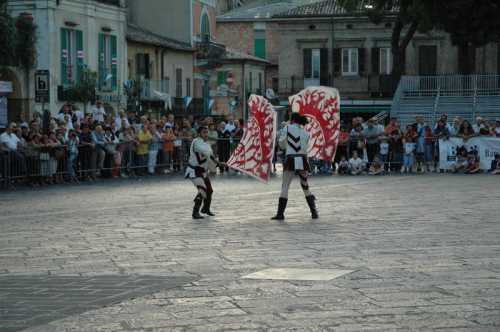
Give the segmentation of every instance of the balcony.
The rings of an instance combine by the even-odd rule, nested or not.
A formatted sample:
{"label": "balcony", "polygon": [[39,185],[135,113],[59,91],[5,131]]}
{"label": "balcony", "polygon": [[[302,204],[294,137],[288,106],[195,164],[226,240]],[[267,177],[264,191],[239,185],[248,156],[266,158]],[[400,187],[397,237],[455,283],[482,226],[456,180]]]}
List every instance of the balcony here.
{"label": "balcony", "polygon": [[226,50],[225,46],[221,44],[211,41],[203,41],[196,44],[196,51],[197,65],[200,67],[206,67],[211,68],[217,65],[222,58],[224,57]]}
{"label": "balcony", "polygon": [[169,94],[169,80],[141,80],[141,99],[146,100],[161,100],[163,99],[161,94]]}

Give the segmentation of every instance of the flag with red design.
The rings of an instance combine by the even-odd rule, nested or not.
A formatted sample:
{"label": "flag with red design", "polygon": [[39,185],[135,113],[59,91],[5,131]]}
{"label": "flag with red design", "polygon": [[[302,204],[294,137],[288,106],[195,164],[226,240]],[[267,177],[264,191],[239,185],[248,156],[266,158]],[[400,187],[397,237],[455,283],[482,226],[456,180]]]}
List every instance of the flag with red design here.
{"label": "flag with red design", "polygon": [[338,146],[340,127],[340,97],[337,89],[326,87],[310,87],[303,90],[296,95],[289,97],[289,102],[293,112],[298,112],[308,118],[309,122],[304,128],[310,135],[310,140],[308,152],[308,157],[320,160],[333,160]]}
{"label": "flag with red design", "polygon": [[276,136],[276,114],[271,105],[263,96],[251,95],[248,103],[249,109],[249,119],[240,142],[227,163],[228,166],[236,170],[253,177],[263,182],[268,182],[272,165]]}

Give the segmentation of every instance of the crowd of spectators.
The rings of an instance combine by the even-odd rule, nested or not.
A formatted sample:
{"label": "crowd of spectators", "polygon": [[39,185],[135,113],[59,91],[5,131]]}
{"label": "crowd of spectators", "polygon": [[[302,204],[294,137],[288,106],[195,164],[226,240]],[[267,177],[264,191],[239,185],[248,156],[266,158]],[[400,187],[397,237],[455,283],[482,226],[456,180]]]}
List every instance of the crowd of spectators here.
{"label": "crowd of spectators", "polygon": [[[447,114],[443,114],[435,124],[427,124],[422,116],[416,116],[415,123],[402,128],[396,118],[392,118],[386,126],[373,119],[366,121],[359,117],[354,118],[351,125],[342,124],[341,128],[339,145],[334,165],[337,173],[356,175],[365,174],[378,175],[393,172],[409,173],[442,172],[439,168],[439,139],[447,140],[451,137],[460,137],[466,142],[470,139],[477,136],[485,136],[500,137],[500,120],[489,122],[480,117],[476,117],[474,125],[456,116],[449,124]],[[457,152],[457,159],[452,168],[452,172],[476,173],[480,172],[479,163],[479,157],[476,150],[467,151],[466,147],[461,147]],[[498,162],[493,162],[491,168],[493,174],[498,174]],[[324,163],[320,171],[328,173],[334,170]]]}
{"label": "crowd of spectators", "polygon": [[[181,172],[186,164],[191,143],[197,134],[197,128],[201,125],[209,127],[209,142],[220,160],[226,163],[243,133],[243,120],[236,120],[232,117],[217,119],[211,117],[201,118],[188,117],[175,119],[172,113],[157,119],[150,116],[137,116],[135,112],[107,112],[102,103],[98,101],[87,115],[69,103],[65,105],[56,116],[45,118],[36,113],[28,120],[23,115],[18,123],[12,123],[0,136],[0,180],[26,181],[33,186],[67,182],[93,181],[98,177],[126,177]],[[364,174],[380,175],[392,172],[410,173],[440,171],[438,166],[439,152],[439,139],[447,139],[451,137],[461,137],[466,141],[479,135],[500,137],[500,121],[488,122],[478,117],[473,125],[457,117],[449,124],[447,115],[443,115],[434,125],[426,124],[423,117],[417,116],[414,124],[401,128],[397,119],[392,118],[386,126],[374,119],[366,121],[359,117],[354,118],[351,124],[341,124],[338,150],[334,162],[311,161],[319,173],[359,175]],[[452,168],[452,172],[475,173],[480,172],[478,154],[461,147],[457,153],[457,158]],[[500,174],[500,156],[496,156],[491,169],[492,174]],[[222,167],[221,173],[229,171]],[[280,160],[278,152],[275,161]]]}
{"label": "crowd of spectators", "polygon": [[20,123],[12,123],[0,136],[0,178],[16,181],[27,181],[32,187],[55,183],[89,181],[93,181],[98,177],[126,177],[169,173],[182,170],[188,157],[191,141],[197,136],[197,128],[201,125],[209,127],[209,141],[221,160],[225,162],[229,159],[232,149],[236,146],[243,131],[242,121],[229,117],[217,120],[211,117],[194,119],[193,116],[175,119],[172,113],[158,119],[150,116],[137,116],[135,112],[120,111],[115,114],[106,110],[101,102],[97,102],[90,113],[86,114],[70,104],[65,104],[57,115],[47,119],[36,113],[28,121],[22,114]]}

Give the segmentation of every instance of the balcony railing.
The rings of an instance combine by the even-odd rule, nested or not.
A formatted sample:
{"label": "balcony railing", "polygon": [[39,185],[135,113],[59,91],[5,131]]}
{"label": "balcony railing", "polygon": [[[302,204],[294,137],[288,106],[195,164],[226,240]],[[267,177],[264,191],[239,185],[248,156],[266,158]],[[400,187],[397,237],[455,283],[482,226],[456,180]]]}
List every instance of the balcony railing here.
{"label": "balcony railing", "polygon": [[95,0],[98,2],[109,5],[113,5],[119,7],[123,6],[122,5],[121,2],[123,1],[119,0]]}
{"label": "balcony railing", "polygon": [[156,92],[163,94],[169,94],[169,80],[141,80],[141,99],[145,99],[162,100],[161,96]]}

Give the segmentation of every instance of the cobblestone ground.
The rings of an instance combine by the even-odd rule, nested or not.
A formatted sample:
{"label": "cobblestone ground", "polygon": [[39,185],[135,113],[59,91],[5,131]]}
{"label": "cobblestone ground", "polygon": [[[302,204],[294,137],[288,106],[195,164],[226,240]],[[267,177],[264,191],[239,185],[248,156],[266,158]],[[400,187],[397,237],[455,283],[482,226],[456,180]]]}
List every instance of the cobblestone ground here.
{"label": "cobblestone ground", "polygon": [[[190,183],[177,179],[151,179],[140,182],[107,182],[99,184],[0,193],[0,330],[26,328],[30,331],[217,331],[243,330],[256,331],[320,331],[401,330],[500,331],[500,179],[485,175],[475,176],[430,175],[401,177],[313,178],[310,185],[318,198],[321,219],[311,221],[297,181],[291,194],[285,223],[269,221],[275,210],[280,182],[276,178],[268,185],[236,177],[216,179],[214,205],[217,217],[195,222],[190,217],[194,190]],[[255,280],[241,277],[269,268],[335,269],[354,271],[329,281]]]}

